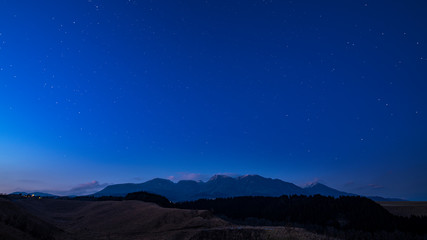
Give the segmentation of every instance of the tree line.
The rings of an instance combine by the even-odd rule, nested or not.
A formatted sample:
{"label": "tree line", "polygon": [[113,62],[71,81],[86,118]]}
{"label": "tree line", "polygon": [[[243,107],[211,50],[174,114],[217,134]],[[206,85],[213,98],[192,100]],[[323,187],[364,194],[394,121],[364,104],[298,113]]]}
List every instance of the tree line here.
{"label": "tree line", "polygon": [[[256,196],[210,199],[202,199],[194,201],[176,203],[174,207],[185,209],[200,209],[208,210],[217,215],[224,216],[231,220],[242,221],[248,220],[257,223],[261,223],[265,222],[275,225],[292,224],[297,223],[305,226],[310,225],[346,230],[352,229],[370,232],[381,231],[396,231],[406,232],[423,235],[427,233],[427,217],[421,217],[413,216],[409,218],[397,216],[393,215],[377,203],[367,198],[358,196],[344,196],[337,198],[318,195],[311,196],[297,195],[289,196],[285,195],[280,197],[264,197]],[[263,220],[265,221],[253,221],[253,219]]]}

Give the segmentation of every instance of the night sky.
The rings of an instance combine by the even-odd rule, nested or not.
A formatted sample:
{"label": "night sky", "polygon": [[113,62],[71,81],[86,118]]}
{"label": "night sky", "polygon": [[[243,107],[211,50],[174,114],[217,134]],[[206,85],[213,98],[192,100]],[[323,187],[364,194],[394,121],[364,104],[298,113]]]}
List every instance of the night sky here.
{"label": "night sky", "polygon": [[19,190],[66,191],[70,189],[98,190],[107,184],[144,181],[159,177],[174,180],[186,179],[207,180],[212,174],[221,173],[232,175],[254,174],[281,179],[302,186],[315,180],[346,192],[427,201],[427,1],[286,1],[222,0],[116,1],[86,0],[62,1],[0,0],[0,192],[8,193]]}

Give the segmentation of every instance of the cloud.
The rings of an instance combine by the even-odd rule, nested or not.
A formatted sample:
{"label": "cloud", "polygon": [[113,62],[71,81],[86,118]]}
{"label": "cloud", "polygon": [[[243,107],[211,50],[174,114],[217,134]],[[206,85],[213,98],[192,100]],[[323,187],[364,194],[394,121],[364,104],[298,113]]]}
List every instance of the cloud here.
{"label": "cloud", "polygon": [[41,192],[46,192],[58,195],[65,196],[70,196],[74,195],[78,196],[83,195],[87,195],[92,194],[101,190],[107,186],[109,185],[107,183],[101,184],[97,181],[93,181],[89,182],[80,184],[66,191],[43,191]]}
{"label": "cloud", "polygon": [[208,179],[208,176],[203,174],[197,173],[179,172],[175,175],[169,176],[166,178],[172,181],[189,180],[197,181],[204,180]]}
{"label": "cloud", "polygon": [[174,176],[168,176],[167,179],[173,181],[177,180],[176,179],[176,177]]}
{"label": "cloud", "polygon": [[384,186],[376,184],[368,184],[368,187],[372,189],[383,189],[384,187]]}
{"label": "cloud", "polygon": [[235,178],[241,176],[242,176],[242,174],[232,173],[227,172],[223,173],[218,173],[214,175],[223,175]]}
{"label": "cloud", "polygon": [[139,182],[143,180],[141,177],[135,177],[130,180],[134,181],[138,181]]}
{"label": "cloud", "polygon": [[385,187],[381,185],[377,184],[364,184],[366,185],[362,185],[356,188],[355,189],[359,191],[372,192],[376,192],[376,191],[384,189]]}
{"label": "cloud", "polygon": [[[169,176],[166,178],[172,181],[190,180],[197,181],[208,181],[212,176],[210,175],[197,173],[183,172],[179,172],[174,175]],[[235,178],[241,176],[241,174],[231,173],[228,172],[224,173],[217,173],[213,175],[224,175]]]}
{"label": "cloud", "polygon": [[317,177],[313,179],[313,180],[306,183],[305,186],[308,186],[322,182],[321,181],[321,179]]}
{"label": "cloud", "polygon": [[366,182],[362,183],[357,181],[350,180],[352,181],[349,181],[343,185],[343,190],[347,192],[353,193],[366,196],[381,196],[385,197],[387,196],[383,195],[387,193],[387,189],[388,188],[383,185],[376,183],[372,183]]}
{"label": "cloud", "polygon": [[362,183],[354,181],[348,181],[342,186],[349,191],[362,191],[366,192],[369,191],[373,191],[380,190],[386,188],[382,185],[373,183]]}
{"label": "cloud", "polygon": [[102,184],[102,185],[97,181],[91,181],[91,182],[80,184],[78,186],[71,189],[68,191],[75,192],[81,192],[92,191],[92,190],[101,188],[106,186],[106,184]]}
{"label": "cloud", "polygon": [[346,183],[345,182],[344,187],[351,187],[355,185],[355,182],[354,181],[350,181]]}
{"label": "cloud", "polygon": [[23,183],[38,184],[44,183],[43,181],[32,179],[18,179],[17,182]]}
{"label": "cloud", "polygon": [[196,173],[184,173],[183,175],[182,173],[181,179],[184,180],[201,180],[204,176],[202,174]]}

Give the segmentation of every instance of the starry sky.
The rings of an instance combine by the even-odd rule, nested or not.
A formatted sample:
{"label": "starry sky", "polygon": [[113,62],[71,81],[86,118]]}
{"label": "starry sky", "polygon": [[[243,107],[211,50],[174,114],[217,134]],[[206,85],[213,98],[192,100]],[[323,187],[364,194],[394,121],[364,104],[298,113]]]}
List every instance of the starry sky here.
{"label": "starry sky", "polygon": [[23,1],[0,0],[0,192],[6,193],[19,190],[40,190],[63,191],[75,189],[93,191],[111,183],[140,182],[159,177],[173,180],[188,179],[205,180],[217,172],[231,175],[254,174],[281,179],[301,186],[317,181],[340,190],[361,194],[427,201],[427,52],[427,1],[355,1],[329,0],[324,1],[232,0],[163,0],[157,1],[125,0]]}

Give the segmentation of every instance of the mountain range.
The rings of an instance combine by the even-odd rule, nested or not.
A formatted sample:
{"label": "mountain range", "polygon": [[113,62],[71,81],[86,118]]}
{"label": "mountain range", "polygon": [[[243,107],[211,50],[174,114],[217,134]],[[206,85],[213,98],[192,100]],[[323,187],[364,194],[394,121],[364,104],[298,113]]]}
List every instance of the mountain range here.
{"label": "mountain range", "polygon": [[9,194],[14,195],[33,195],[39,197],[57,197],[57,196],[52,194],[41,192],[14,192]]}
{"label": "mountain range", "polygon": [[[314,195],[318,194],[326,196],[338,197],[341,196],[358,196],[355,194],[343,192],[329,187],[320,183],[315,183],[303,188],[291,183],[276,179],[267,178],[257,175],[246,175],[234,178],[226,175],[215,175],[206,182],[189,180],[183,180],[176,183],[166,179],[156,178],[146,182],[138,184],[131,183],[111,185],[94,194],[95,197],[108,196],[125,196],[129,193],[141,191],[144,191],[164,196],[173,202],[190,201],[204,198],[208,199],[232,197],[243,196],[268,196],[275,197],[283,195]],[[377,197],[371,197],[387,201],[388,199]]]}

